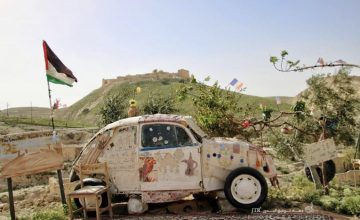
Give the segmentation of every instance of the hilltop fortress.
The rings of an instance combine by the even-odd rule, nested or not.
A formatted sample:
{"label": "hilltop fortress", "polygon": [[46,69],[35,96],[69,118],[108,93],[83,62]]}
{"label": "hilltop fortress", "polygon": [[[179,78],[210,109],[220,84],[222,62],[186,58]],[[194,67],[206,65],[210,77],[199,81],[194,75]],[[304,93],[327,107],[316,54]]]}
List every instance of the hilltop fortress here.
{"label": "hilltop fortress", "polygon": [[165,72],[161,70],[156,70],[156,68],[153,72],[149,73],[132,75],[120,76],[114,79],[102,79],[102,86],[108,85],[108,84],[116,82],[134,81],[138,81],[139,79],[144,80],[151,80],[170,79],[190,79],[190,73],[189,71],[184,69],[180,69],[175,73]]}

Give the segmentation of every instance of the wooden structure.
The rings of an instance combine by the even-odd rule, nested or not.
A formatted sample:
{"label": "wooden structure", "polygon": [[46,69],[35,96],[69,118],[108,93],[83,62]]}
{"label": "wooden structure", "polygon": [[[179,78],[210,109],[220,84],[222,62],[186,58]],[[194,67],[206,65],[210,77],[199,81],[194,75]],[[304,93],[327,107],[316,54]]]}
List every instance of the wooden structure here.
{"label": "wooden structure", "polygon": [[[87,217],[87,211],[96,211],[96,216],[97,220],[101,220],[100,215],[102,212],[109,211],[111,219],[113,215],[111,203],[110,180],[106,161],[105,163],[98,163],[82,165],[80,167],[79,172],[81,188],[72,192],[68,194],[68,205],[69,209],[70,219],[73,219],[73,213],[82,210],[86,219]],[[94,174],[99,174],[104,176],[104,180],[107,186],[84,186],[83,179]],[[79,209],[72,211],[71,200],[76,198],[82,202],[83,207]],[[107,207],[100,208],[99,200],[103,193],[107,193],[108,202]],[[87,199],[95,199],[95,207],[87,207]]]}
{"label": "wooden structure", "polygon": [[46,171],[57,170],[58,178],[60,189],[61,200],[63,204],[66,204],[66,200],[64,192],[61,169],[63,169],[63,165],[62,146],[61,142],[58,142],[58,138],[55,131],[37,131],[35,132],[28,132],[3,135],[0,136],[0,178],[6,178],[8,186],[10,214],[11,218],[12,219],[16,220],[13,196],[12,183],[12,178],[26,175],[30,175],[44,172]]}

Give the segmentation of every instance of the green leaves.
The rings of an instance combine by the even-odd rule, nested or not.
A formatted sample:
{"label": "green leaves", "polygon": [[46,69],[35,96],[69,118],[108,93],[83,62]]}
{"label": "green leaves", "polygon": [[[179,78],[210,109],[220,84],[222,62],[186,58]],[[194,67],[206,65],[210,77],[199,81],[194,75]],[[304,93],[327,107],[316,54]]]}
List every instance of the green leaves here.
{"label": "green leaves", "polygon": [[336,143],[343,143],[346,147],[355,143],[355,137],[359,123],[357,116],[358,116],[360,103],[359,99],[353,86],[349,72],[345,69],[340,69],[338,73],[333,75],[316,75],[307,80],[309,87],[306,96],[303,96],[305,101],[314,106],[316,117],[322,117],[322,125],[327,137],[333,137]]}
{"label": "green leaves", "polygon": [[299,71],[300,71],[300,67],[299,66],[300,60],[292,61],[293,60],[284,59],[288,56],[288,52],[286,50],[282,50],[284,51],[281,51],[280,56],[281,58],[279,63],[279,58],[276,56],[270,56],[270,63],[272,63],[274,65],[275,69],[282,72]]}
{"label": "green leaves", "polygon": [[[195,108],[194,116],[198,124],[211,136],[221,136],[232,137],[241,133],[243,128],[240,125],[235,123],[232,119],[236,116],[233,115],[237,113],[239,114],[243,111],[239,102],[240,94],[227,90],[221,89],[217,81],[212,86],[208,86],[202,83],[198,83],[194,77],[193,82],[191,86],[184,86],[178,90],[177,96],[184,101],[184,97],[191,96],[192,101]],[[208,76],[204,81],[211,80]]]}
{"label": "green leaves", "polygon": [[117,93],[110,96],[104,100],[104,103],[100,110],[101,122],[104,125],[106,125],[121,119],[127,117],[128,101],[131,96],[132,95],[134,90],[129,88],[126,88],[121,91],[117,92]]}
{"label": "green leaves", "polygon": [[148,97],[148,98],[144,104],[144,106],[143,110],[144,114],[158,114],[156,113],[168,114],[175,113],[177,110],[175,101],[175,97],[169,96],[162,96],[161,94],[157,93],[150,93]]}
{"label": "green leaves", "polygon": [[286,50],[282,50],[284,51],[281,51],[281,57],[284,58],[288,55],[288,52]]}
{"label": "green leaves", "polygon": [[277,63],[278,59],[276,56],[271,56],[270,58],[270,62],[274,64],[275,65]]}
{"label": "green leaves", "polygon": [[271,119],[272,113],[274,110],[270,108],[267,108],[266,105],[263,109],[262,113],[263,115],[263,120],[265,121],[269,121]]}

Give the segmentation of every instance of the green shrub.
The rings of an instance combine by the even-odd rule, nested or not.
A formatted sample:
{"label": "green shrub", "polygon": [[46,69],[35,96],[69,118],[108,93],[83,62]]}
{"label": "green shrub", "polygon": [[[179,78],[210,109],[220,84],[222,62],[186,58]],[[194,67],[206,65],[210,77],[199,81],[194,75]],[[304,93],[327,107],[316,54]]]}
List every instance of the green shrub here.
{"label": "green shrub", "polygon": [[175,98],[170,95],[168,96],[164,96],[159,93],[149,93],[148,99],[144,102],[144,106],[142,110],[144,114],[155,114],[159,113],[164,114],[171,114],[177,112],[178,110],[176,107]]}
{"label": "green shrub", "polygon": [[341,200],[340,205],[338,208],[341,212],[346,213],[344,214],[359,215],[360,213],[360,195],[354,195],[356,196],[351,196],[345,197]]}
{"label": "green shrub", "polygon": [[343,191],[343,194],[346,198],[348,195],[348,197],[353,195],[353,191],[349,188],[345,188]]}
{"label": "green shrub", "polygon": [[332,211],[336,210],[336,209],[340,203],[339,199],[337,198],[336,198],[329,196],[325,195],[321,197],[319,203],[320,201],[320,204],[324,209]]}
{"label": "green shrub", "polygon": [[64,214],[64,210],[61,205],[57,207],[53,208],[48,208],[43,210],[39,210],[35,211],[32,215],[27,216],[23,216],[17,219],[22,220],[60,220],[64,220],[68,219],[65,213]]}

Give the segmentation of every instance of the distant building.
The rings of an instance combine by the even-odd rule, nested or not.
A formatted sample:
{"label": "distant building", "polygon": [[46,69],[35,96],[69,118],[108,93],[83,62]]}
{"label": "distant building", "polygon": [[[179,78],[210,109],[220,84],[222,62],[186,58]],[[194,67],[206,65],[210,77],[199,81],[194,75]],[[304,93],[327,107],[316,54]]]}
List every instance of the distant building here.
{"label": "distant building", "polygon": [[117,78],[113,79],[102,79],[102,86],[112,83],[117,82],[131,81],[148,80],[154,80],[167,79],[167,78],[171,79],[175,78],[182,79],[190,79],[190,73],[188,70],[184,69],[180,69],[175,73],[171,73],[160,70],[158,71],[153,71],[152,73],[138,74],[134,75],[118,76]]}

